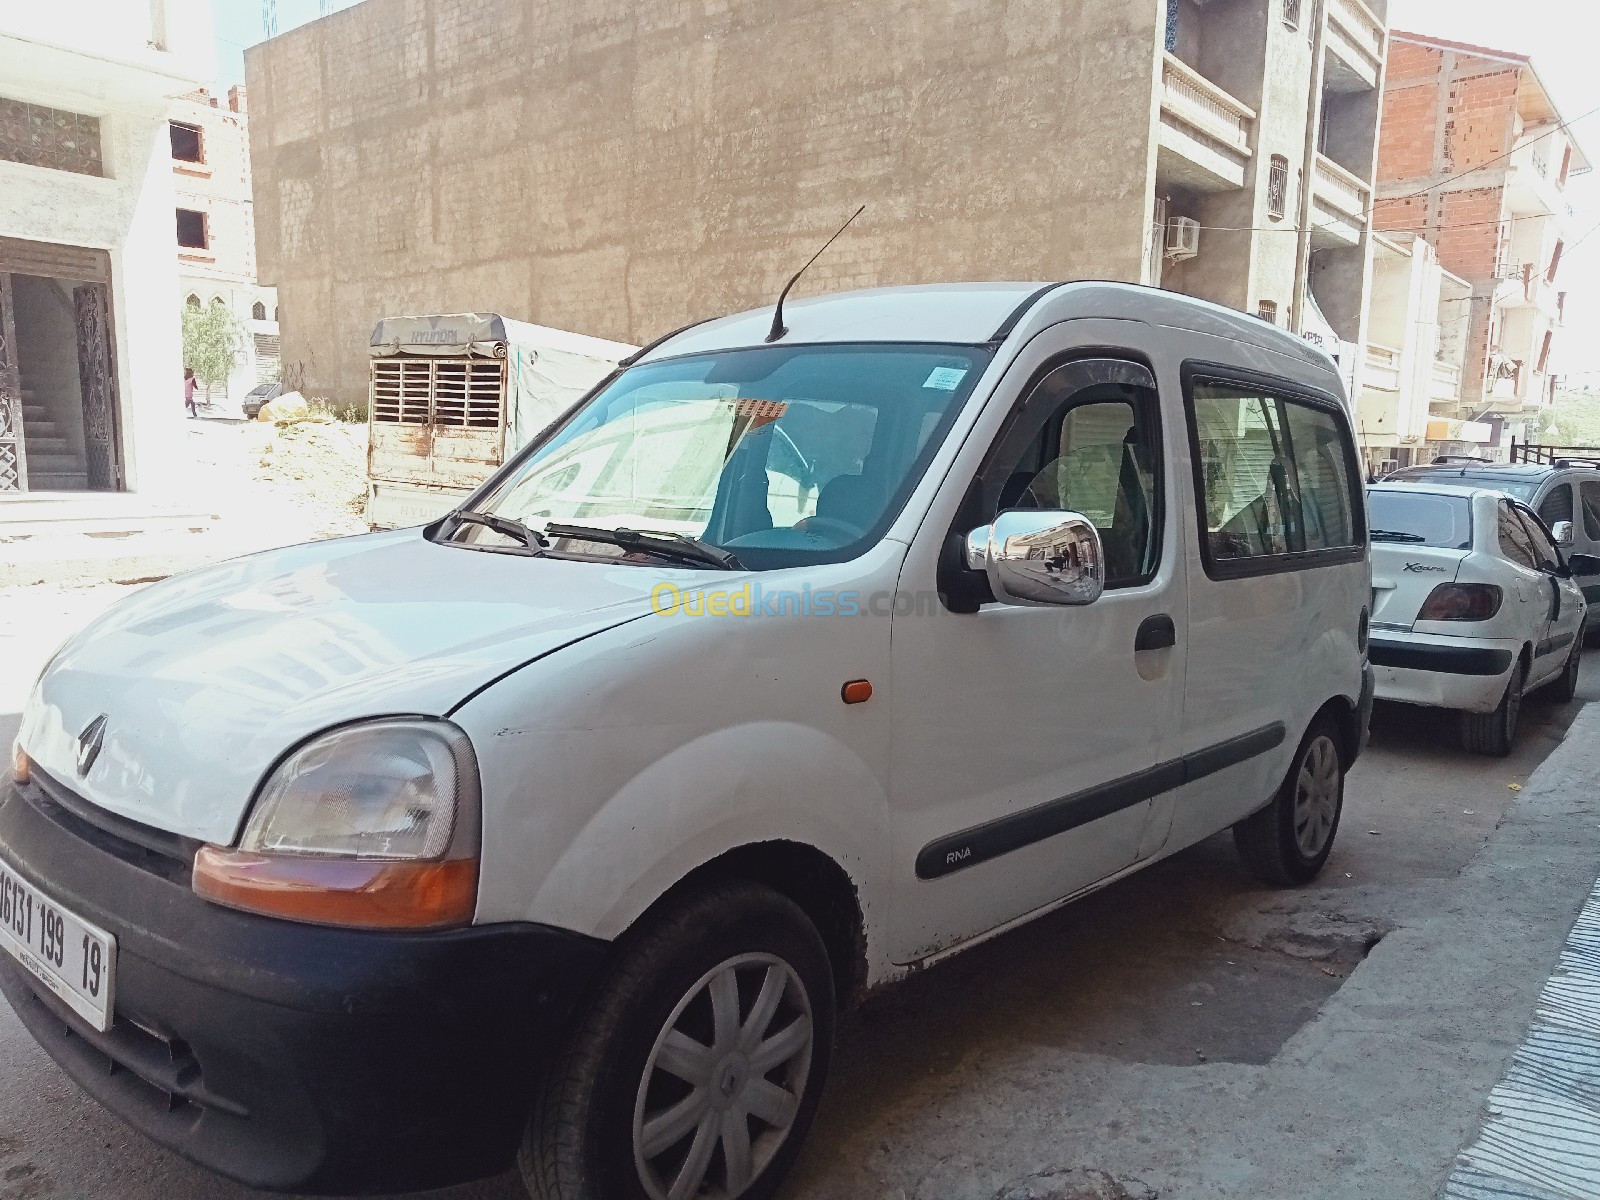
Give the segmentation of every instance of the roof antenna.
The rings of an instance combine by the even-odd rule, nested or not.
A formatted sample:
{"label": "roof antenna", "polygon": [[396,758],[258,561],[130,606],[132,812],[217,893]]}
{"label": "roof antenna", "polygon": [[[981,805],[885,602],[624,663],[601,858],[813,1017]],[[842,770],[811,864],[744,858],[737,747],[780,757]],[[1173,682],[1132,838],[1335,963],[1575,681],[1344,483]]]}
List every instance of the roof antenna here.
{"label": "roof antenna", "polygon": [[770,344],[782,338],[790,331],[783,323],[783,306],[789,292],[805,272],[848,227],[856,219],[866,210],[864,203],[811,258],[788,282],[783,289],[777,301],[772,325],[765,342]]}

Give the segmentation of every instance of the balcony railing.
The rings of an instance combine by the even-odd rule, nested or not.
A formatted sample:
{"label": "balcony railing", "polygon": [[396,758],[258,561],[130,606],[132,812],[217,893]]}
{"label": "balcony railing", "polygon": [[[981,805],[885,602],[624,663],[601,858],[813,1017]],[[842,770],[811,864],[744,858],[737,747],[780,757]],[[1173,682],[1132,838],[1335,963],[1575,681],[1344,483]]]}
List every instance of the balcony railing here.
{"label": "balcony railing", "polygon": [[1363,180],[1320,153],[1316,158],[1313,176],[1313,234],[1351,245],[1356,244],[1367,227],[1371,209],[1371,188]]}
{"label": "balcony railing", "polygon": [[1429,396],[1430,403],[1453,404],[1459,401],[1460,395],[1462,371],[1460,366],[1436,360],[1432,368]]}
{"label": "balcony railing", "polygon": [[1256,113],[1170,53],[1164,57],[1162,80],[1162,110],[1217,142],[1247,157],[1250,153],[1250,136]]}
{"label": "balcony railing", "polygon": [[1366,349],[1363,386],[1385,391],[1399,391],[1402,352],[1398,349],[1370,342]]}
{"label": "balcony railing", "polygon": [[1386,32],[1384,24],[1362,0],[1328,0],[1331,29],[1330,45],[1341,58],[1355,58],[1359,60],[1349,63],[1375,82],[1375,70],[1384,60]]}

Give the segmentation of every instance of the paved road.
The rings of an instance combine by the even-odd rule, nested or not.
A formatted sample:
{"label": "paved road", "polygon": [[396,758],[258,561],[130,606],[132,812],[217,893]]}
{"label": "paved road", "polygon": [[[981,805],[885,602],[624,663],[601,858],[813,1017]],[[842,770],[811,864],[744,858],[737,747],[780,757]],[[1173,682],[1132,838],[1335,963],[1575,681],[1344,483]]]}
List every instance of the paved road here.
{"label": "paved road", "polygon": [[[1266,1139],[1289,1139],[1331,1170],[1374,1138],[1447,1148],[1418,1150],[1410,1182],[1349,1195],[1426,1196],[1470,1131],[1462,1123],[1480,1101],[1459,1097],[1450,1128],[1422,1134],[1436,1114],[1419,1105],[1413,1129],[1318,1121],[1317,1073],[1326,1071],[1359,1072],[1359,1063],[1330,1068],[1311,1023],[1390,930],[1412,931],[1452,906],[1460,874],[1481,851],[1536,766],[1552,751],[1578,709],[1529,703],[1519,751],[1505,762],[1468,757],[1456,749],[1452,725],[1433,713],[1379,707],[1371,750],[1352,776],[1340,842],[1322,880],[1294,893],[1262,889],[1239,869],[1227,838],[1217,838],[1098,895],[927,972],[882,997],[848,1021],[820,1123],[786,1200],[991,1200],[1132,1200],[1144,1196],[1329,1196],[1338,1172],[1265,1186],[1246,1167]],[[0,1200],[243,1200],[260,1194],[228,1185],[146,1143],[80,1095],[0,1005]],[[1454,1061],[1483,1059],[1488,1082],[1497,1078],[1504,1034],[1482,1035],[1458,1021],[1442,1039]],[[1520,893],[1535,912],[1529,925],[1559,945],[1575,909],[1562,892],[1543,906],[1535,873]],[[506,1178],[438,1194],[437,1200],[518,1200],[516,1181]],[[1387,1017],[1399,1027],[1429,1006],[1427,979],[1415,979]],[[17,681],[0,678],[0,744],[9,744],[16,723],[6,706]],[[1587,658],[1582,698],[1600,698],[1600,653]]]}

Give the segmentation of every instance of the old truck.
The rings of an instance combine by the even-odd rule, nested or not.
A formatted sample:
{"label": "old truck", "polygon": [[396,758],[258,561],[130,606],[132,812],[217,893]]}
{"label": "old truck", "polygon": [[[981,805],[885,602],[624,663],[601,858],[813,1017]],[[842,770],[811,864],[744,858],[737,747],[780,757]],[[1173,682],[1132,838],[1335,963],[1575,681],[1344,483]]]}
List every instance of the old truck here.
{"label": "old truck", "polygon": [[514,320],[492,312],[386,317],[375,325],[370,344],[367,522],[375,529],[425,524],[443,515],[634,351],[634,346]]}

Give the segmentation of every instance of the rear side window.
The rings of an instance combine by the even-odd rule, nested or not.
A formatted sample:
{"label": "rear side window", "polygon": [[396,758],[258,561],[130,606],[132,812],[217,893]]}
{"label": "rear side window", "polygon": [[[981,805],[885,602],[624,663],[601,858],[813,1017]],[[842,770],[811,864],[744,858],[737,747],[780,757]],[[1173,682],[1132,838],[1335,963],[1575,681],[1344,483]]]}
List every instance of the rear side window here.
{"label": "rear side window", "polygon": [[1600,541],[1600,481],[1586,481],[1579,485],[1581,505],[1585,532],[1590,540]]}
{"label": "rear side window", "polygon": [[1361,559],[1364,533],[1352,451],[1342,416],[1330,408],[1255,384],[1197,379],[1190,384],[1189,412],[1196,469],[1203,555],[1210,575],[1224,577],[1296,569]]}
{"label": "rear side window", "polygon": [[1562,521],[1572,522],[1574,515],[1574,507],[1571,485],[1565,482],[1556,483],[1538,506],[1537,513],[1549,528]]}
{"label": "rear side window", "polygon": [[1501,551],[1507,559],[1531,569],[1538,569],[1540,564],[1531,538],[1509,503],[1502,500],[1498,506],[1498,538]]}

